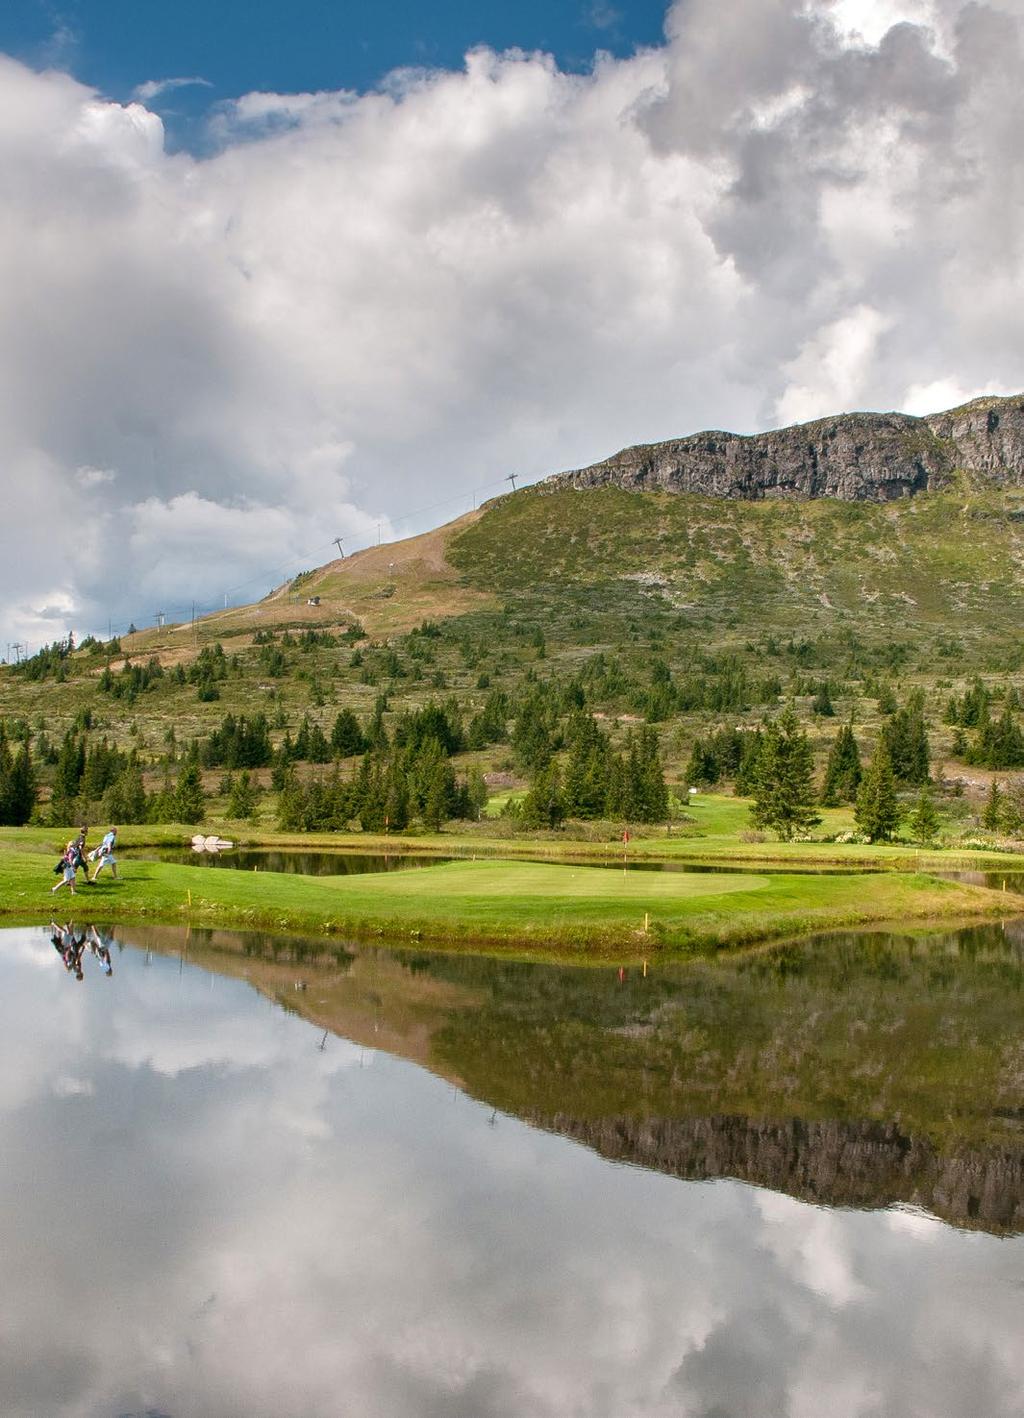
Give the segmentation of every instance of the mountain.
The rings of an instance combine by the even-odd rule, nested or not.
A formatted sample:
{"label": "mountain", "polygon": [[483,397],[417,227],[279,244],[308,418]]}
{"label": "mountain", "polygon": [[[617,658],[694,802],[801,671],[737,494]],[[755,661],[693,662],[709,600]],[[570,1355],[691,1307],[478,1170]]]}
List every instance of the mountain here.
{"label": "mountain", "polygon": [[952,410],[920,418],[898,413],[851,413],[751,436],[709,430],[679,439],[628,448],[590,467],[556,475],[548,482],[580,490],[610,485],[633,491],[689,492],[708,496],[758,500],[771,497],[799,499],[821,498],[881,502],[948,487],[957,471],[976,474],[994,485],[1024,486],[1024,395],[1005,398],[981,398]]}

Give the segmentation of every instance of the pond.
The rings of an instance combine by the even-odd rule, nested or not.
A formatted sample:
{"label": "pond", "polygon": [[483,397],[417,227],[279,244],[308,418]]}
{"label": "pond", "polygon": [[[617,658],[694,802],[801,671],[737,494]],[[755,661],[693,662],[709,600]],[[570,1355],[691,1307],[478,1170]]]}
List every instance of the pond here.
{"label": "pond", "polygon": [[[460,856],[415,854],[401,851],[372,853],[317,849],[267,848],[234,848],[220,852],[194,851],[189,847],[167,848],[136,848],[119,854],[125,859],[153,860],[182,865],[213,867],[245,871],[272,871],[315,876],[361,874],[410,869],[466,859],[472,852],[463,852]],[[578,855],[571,857],[517,856],[516,860],[561,861],[568,865],[595,866],[615,870],[698,873],[745,873],[751,871],[748,863],[733,864],[650,861],[633,859],[623,862],[620,857]],[[797,863],[784,865],[787,874],[827,875],[837,869]],[[879,869],[855,865],[841,868],[846,873],[871,874]],[[965,873],[950,874],[959,877],[967,877]]]}
{"label": "pond", "polygon": [[221,852],[198,852],[186,848],[140,849],[121,855],[125,858],[156,860],[181,865],[215,867],[245,871],[263,871],[292,873],[312,876],[362,874],[401,870],[433,865],[454,860],[448,856],[421,856],[399,853],[364,853],[312,850],[235,848]]}
{"label": "pond", "polygon": [[931,1418],[1019,1415],[1024,1363],[1018,1339],[1024,1268],[1024,928],[1013,924],[931,935],[849,934],[675,967],[573,969],[467,956],[324,946],[323,942],[148,927],[84,930],[56,942],[40,927],[0,931],[0,1257],[0,1369],[5,1417],[319,1418],[325,1415],[587,1415],[927,1415]]}

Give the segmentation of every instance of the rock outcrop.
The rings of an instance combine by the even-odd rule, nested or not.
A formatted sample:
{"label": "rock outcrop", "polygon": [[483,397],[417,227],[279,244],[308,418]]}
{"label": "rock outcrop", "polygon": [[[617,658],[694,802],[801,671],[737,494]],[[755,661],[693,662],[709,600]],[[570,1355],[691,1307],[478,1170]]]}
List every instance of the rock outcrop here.
{"label": "rock outcrop", "polygon": [[903,414],[851,413],[751,436],[711,431],[675,440],[629,448],[602,462],[547,479],[549,484],[583,489],[611,485],[634,491],[654,490],[753,500],[772,498],[806,499],[828,497],[842,500],[882,502],[944,487],[958,470],[977,475],[997,485],[1024,485],[1024,396],[979,399],[957,409],[921,418]]}

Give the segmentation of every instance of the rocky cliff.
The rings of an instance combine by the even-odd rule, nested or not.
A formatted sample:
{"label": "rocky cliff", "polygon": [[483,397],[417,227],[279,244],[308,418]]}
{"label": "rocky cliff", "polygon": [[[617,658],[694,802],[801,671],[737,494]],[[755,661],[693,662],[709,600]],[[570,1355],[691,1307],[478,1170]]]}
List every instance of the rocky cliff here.
{"label": "rocky cliff", "polygon": [[555,475],[548,483],[582,489],[611,485],[634,491],[652,490],[754,500],[770,497],[804,499],[827,497],[850,501],[886,501],[944,487],[958,471],[973,474],[995,484],[1024,485],[1024,396],[979,399],[953,410],[920,418],[902,414],[851,413],[751,436],[714,431],[627,449],[591,467]]}

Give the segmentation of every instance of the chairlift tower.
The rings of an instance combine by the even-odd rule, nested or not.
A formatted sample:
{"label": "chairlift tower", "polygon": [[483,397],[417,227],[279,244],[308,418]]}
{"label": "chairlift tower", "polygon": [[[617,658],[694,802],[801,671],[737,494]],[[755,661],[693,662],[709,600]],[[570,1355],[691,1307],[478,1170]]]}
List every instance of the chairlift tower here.
{"label": "chairlift tower", "polygon": [[338,548],[340,559],[344,559],[345,554],[343,550],[342,541],[341,537],[337,537],[332,541]]}
{"label": "chairlift tower", "polygon": [[516,481],[517,475],[511,474],[506,477],[505,481],[511,482],[512,486],[512,492],[516,491]]}

